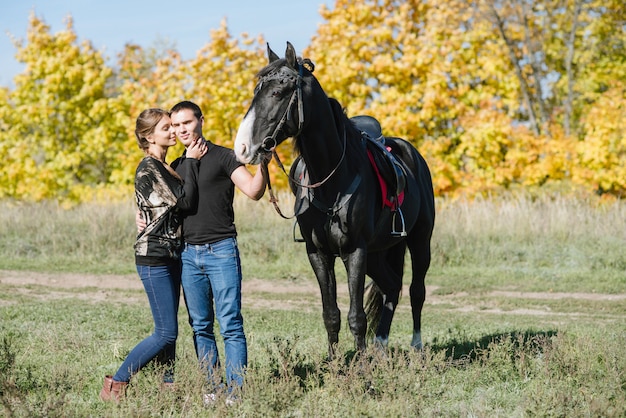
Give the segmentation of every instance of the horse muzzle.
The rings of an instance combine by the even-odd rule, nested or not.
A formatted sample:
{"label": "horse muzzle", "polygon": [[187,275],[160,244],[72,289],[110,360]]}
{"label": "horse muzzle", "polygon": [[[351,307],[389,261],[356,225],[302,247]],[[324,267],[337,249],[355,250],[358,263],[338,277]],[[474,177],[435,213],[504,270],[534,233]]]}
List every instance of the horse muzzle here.
{"label": "horse muzzle", "polygon": [[255,148],[249,148],[243,144],[236,144],[235,149],[234,149],[236,158],[238,161],[245,164],[256,165],[260,164],[264,159],[266,155],[272,152],[271,150],[265,150],[262,145]]}

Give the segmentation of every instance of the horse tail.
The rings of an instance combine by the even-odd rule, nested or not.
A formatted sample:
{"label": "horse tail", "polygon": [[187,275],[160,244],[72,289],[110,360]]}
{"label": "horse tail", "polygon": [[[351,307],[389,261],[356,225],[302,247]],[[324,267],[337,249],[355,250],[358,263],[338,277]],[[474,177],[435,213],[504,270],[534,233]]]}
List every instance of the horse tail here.
{"label": "horse tail", "polygon": [[365,291],[366,290],[364,307],[365,309],[367,321],[367,335],[368,339],[372,339],[375,335],[382,315],[383,301],[383,294],[380,289],[375,283],[374,281],[369,281],[366,285]]}

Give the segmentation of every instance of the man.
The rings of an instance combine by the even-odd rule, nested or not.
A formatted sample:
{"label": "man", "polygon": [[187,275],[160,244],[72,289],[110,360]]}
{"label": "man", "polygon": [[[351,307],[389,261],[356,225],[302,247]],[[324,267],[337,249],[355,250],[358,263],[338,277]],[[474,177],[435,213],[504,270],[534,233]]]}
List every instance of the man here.
{"label": "man", "polygon": [[[233,204],[235,186],[252,200],[259,200],[265,192],[265,181],[259,168],[253,176],[242,163],[237,162],[233,151],[204,139],[202,132],[204,119],[200,108],[194,102],[182,101],[170,109],[172,125],[178,138],[186,148],[197,139],[202,139],[207,144],[207,153],[201,158],[198,176],[198,209],[184,219],[183,226],[184,248],[181,256],[182,264],[182,286],[194,337],[195,348],[201,367],[206,368],[209,382],[214,388],[205,397],[205,404],[215,400],[215,393],[220,379],[212,374],[220,366],[214,331],[214,318],[217,318],[224,342],[226,379],[229,393],[242,386],[244,372],[247,365],[247,346],[241,311],[241,288],[242,276],[239,252],[236,239]],[[172,167],[183,177],[188,166],[180,163],[186,158],[184,154],[173,162]]]}

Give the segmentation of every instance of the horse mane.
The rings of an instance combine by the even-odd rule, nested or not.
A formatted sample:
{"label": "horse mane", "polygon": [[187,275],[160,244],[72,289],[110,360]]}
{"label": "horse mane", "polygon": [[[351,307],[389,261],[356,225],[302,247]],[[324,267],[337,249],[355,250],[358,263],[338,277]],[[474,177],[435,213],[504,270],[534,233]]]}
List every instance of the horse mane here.
{"label": "horse mane", "polygon": [[280,68],[281,67],[286,65],[286,60],[285,58],[281,58],[272,62],[271,62],[259,71],[256,75],[257,79],[265,76]]}
{"label": "horse mane", "polygon": [[357,143],[359,142],[351,139],[361,139],[361,132],[357,129],[352,121],[348,117],[345,108],[341,105],[337,99],[330,97],[328,99],[330,104],[336,126],[340,133],[345,129],[348,141],[348,145],[352,143]]}
{"label": "horse mane", "polygon": [[328,97],[329,102],[333,115],[336,127],[342,127],[347,119],[347,116],[343,107],[336,98]]}

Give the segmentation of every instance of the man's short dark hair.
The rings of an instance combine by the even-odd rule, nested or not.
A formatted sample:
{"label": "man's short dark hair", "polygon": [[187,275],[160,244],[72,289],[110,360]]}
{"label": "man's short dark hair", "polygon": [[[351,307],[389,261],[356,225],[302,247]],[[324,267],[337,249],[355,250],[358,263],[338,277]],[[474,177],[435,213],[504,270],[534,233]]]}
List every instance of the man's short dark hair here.
{"label": "man's short dark hair", "polygon": [[202,112],[199,106],[196,104],[190,101],[182,101],[174,105],[170,110],[170,114],[176,113],[187,109],[192,111],[197,119],[200,119],[202,116]]}

